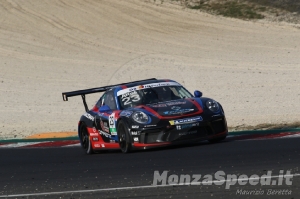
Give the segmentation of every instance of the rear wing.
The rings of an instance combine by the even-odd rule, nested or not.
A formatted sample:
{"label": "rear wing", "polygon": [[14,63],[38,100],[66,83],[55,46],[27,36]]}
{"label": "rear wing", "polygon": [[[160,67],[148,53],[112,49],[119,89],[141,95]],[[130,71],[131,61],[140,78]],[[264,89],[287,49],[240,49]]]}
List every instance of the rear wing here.
{"label": "rear wing", "polygon": [[113,87],[120,86],[125,84],[136,83],[144,81],[153,80],[158,80],[155,78],[151,78],[149,79],[141,80],[124,83],[123,83],[112,85],[101,87],[87,89],[74,91],[68,92],[63,92],[62,95],[63,101],[68,101],[68,98],[71,97],[81,95],[86,112],[89,110],[87,104],[86,105],[85,95],[88,94],[96,93],[100,92],[104,92]]}

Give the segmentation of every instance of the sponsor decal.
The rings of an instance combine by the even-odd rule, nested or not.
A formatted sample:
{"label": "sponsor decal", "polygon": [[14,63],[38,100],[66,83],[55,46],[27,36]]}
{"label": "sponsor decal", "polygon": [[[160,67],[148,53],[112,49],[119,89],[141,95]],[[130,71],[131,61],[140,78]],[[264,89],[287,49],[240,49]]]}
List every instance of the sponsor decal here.
{"label": "sponsor decal", "polygon": [[182,132],[178,134],[180,136],[189,135],[197,133],[197,131],[191,131],[189,132]]}
{"label": "sponsor decal", "polygon": [[186,101],[179,101],[175,102],[171,102],[165,103],[169,106],[179,105],[186,104]]}
{"label": "sponsor decal", "polygon": [[167,107],[167,105],[165,104],[157,104],[151,105],[150,103],[150,106],[156,108]]}
{"label": "sponsor decal", "polygon": [[129,88],[124,89],[117,92],[117,96],[123,95],[123,94],[134,91],[138,90],[142,90],[143,89],[156,87],[169,86],[182,86],[176,82],[161,82],[159,83],[155,83],[143,85],[141,85]]}
{"label": "sponsor decal", "polygon": [[178,106],[172,106],[171,109],[176,111],[182,108]]}
{"label": "sponsor decal", "polygon": [[116,128],[110,128],[110,131],[111,135],[117,135],[117,133]]}
{"label": "sponsor decal", "polygon": [[153,125],[146,125],[143,127],[156,127],[158,125],[155,124],[151,124]]}
{"label": "sponsor decal", "polygon": [[90,136],[98,136],[98,133],[90,133]]}
{"label": "sponsor decal", "polygon": [[93,139],[92,137],[93,141],[98,141],[98,137],[93,137]]}
{"label": "sponsor decal", "polygon": [[113,114],[109,115],[109,128],[116,128],[115,125],[115,113],[111,113]]}
{"label": "sponsor decal", "polygon": [[99,133],[104,136],[108,138],[111,138],[111,135],[101,130],[99,130]]}
{"label": "sponsor decal", "polygon": [[134,135],[140,135],[140,131],[131,131],[131,134]]}
{"label": "sponsor decal", "polygon": [[103,144],[100,145],[104,148],[105,148],[105,145]]}
{"label": "sponsor decal", "polygon": [[123,116],[128,117],[132,115],[133,111],[131,111],[125,110],[121,112],[120,115],[121,116]]}
{"label": "sponsor decal", "polygon": [[138,137],[134,137],[134,141],[137,142],[139,141],[139,138]]}
{"label": "sponsor decal", "polygon": [[196,116],[198,117],[187,118],[175,120],[170,120],[169,122],[171,125],[175,125],[187,123],[191,123],[199,121],[202,121],[203,120],[201,116]]}
{"label": "sponsor decal", "polygon": [[168,111],[162,112],[166,115],[170,115],[181,114],[189,112],[194,111],[194,109],[182,109],[180,110],[176,110]]}
{"label": "sponsor decal", "polygon": [[133,95],[137,95],[137,92],[136,91],[132,91],[127,93],[126,93],[121,96],[121,99],[129,97]]}
{"label": "sponsor decal", "polygon": [[84,116],[89,119],[89,120],[94,121],[94,117],[90,114],[89,113],[86,113],[82,115]]}
{"label": "sponsor decal", "polygon": [[94,144],[94,147],[100,147],[100,144]]}
{"label": "sponsor decal", "polygon": [[115,140],[110,140],[110,143],[115,143]]}
{"label": "sponsor decal", "polygon": [[[137,87],[132,87],[134,88],[128,88],[128,91],[131,92],[137,90]],[[117,92],[117,96],[121,95],[121,91],[119,95]],[[124,90],[125,90],[125,89],[124,88]]]}
{"label": "sponsor decal", "polygon": [[98,112],[98,114],[97,112],[98,116],[102,116],[106,114],[104,113],[102,113]]}
{"label": "sponsor decal", "polygon": [[140,127],[137,125],[132,125],[132,129],[138,129]]}
{"label": "sponsor decal", "polygon": [[180,107],[178,106],[173,106],[175,105],[179,105],[186,104],[186,101],[178,101],[176,102],[171,102],[156,104],[149,104],[149,106],[156,108],[158,108],[172,106],[171,108],[172,110],[176,109],[180,109]]}
{"label": "sponsor decal", "polygon": [[176,125],[176,129],[178,130],[182,130],[187,128],[191,128],[197,126],[199,126],[199,123],[192,123],[190,124]]}

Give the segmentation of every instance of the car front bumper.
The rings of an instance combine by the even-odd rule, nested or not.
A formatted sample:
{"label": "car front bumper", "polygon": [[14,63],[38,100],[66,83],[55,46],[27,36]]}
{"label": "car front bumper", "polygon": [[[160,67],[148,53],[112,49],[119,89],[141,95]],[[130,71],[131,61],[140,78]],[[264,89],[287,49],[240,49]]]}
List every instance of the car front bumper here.
{"label": "car front bumper", "polygon": [[175,125],[168,125],[161,127],[155,127],[139,129],[131,129],[132,140],[133,146],[137,148],[141,148],[141,147],[145,148],[175,144],[191,142],[197,142],[197,141],[213,139],[217,138],[226,137],[228,133],[226,118],[223,116],[214,118],[209,121],[204,121],[185,124]]}

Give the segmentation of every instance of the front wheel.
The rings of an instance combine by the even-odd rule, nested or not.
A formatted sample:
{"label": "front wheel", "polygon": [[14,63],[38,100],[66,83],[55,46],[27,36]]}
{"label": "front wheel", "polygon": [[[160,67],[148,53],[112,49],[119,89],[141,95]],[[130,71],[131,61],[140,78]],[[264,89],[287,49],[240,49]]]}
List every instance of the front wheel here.
{"label": "front wheel", "polygon": [[118,125],[118,128],[117,133],[118,131],[119,144],[120,148],[123,153],[128,153],[130,152],[132,147],[132,142],[131,144],[129,133],[127,128],[124,122],[122,121],[120,121]]}
{"label": "front wheel", "polygon": [[90,137],[88,133],[86,125],[84,124],[85,123],[81,124],[80,128],[80,132],[79,134],[81,145],[84,150],[86,154],[93,154],[94,152],[91,145],[92,145],[90,139]]}

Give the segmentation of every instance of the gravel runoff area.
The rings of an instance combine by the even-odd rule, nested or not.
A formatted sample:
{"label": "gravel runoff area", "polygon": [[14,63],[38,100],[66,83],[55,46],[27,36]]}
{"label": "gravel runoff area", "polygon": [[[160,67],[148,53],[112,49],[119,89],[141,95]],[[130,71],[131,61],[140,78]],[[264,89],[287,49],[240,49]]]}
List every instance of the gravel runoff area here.
{"label": "gravel runoff area", "polygon": [[[123,82],[153,77],[175,79],[192,92],[196,89],[202,91],[204,95],[221,102],[226,112],[228,124],[231,130],[282,126],[299,127],[300,107],[300,29],[288,23],[263,20],[253,21],[246,21],[207,14],[194,10],[184,9],[180,6],[166,3],[157,5],[143,0],[109,0],[97,1],[65,0],[61,1],[33,0],[20,1],[16,0],[1,0],[0,5],[0,133],[0,139],[21,138],[44,132],[65,132],[76,131],[78,119],[85,111],[80,97],[70,98],[68,102],[63,102],[61,95],[62,92],[96,87]],[[101,94],[87,95],[88,106],[92,106]]]}

